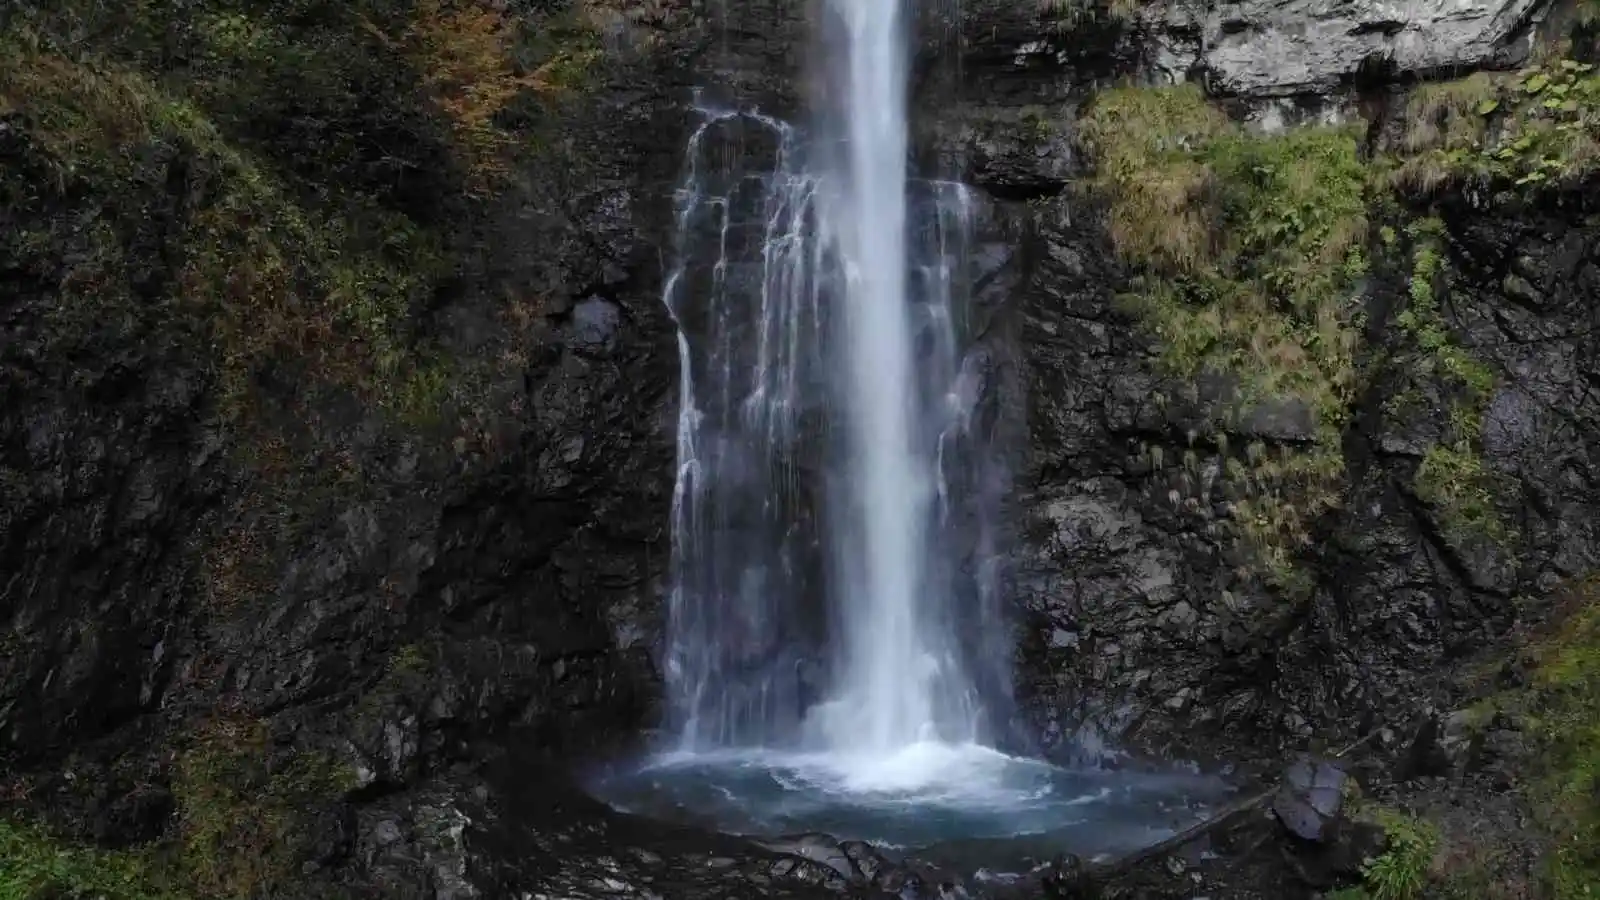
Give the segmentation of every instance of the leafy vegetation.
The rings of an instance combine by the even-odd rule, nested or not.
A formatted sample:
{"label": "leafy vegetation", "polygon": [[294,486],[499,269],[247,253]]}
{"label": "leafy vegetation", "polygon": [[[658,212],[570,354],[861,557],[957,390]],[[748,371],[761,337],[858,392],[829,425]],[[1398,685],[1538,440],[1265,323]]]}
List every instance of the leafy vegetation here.
{"label": "leafy vegetation", "polygon": [[251,720],[217,719],[203,728],[177,760],[172,786],[178,812],[176,833],[171,841],[125,851],[104,851],[63,842],[39,826],[0,817],[0,900],[31,900],[55,896],[131,900],[181,900],[185,898],[244,898],[293,882],[311,817],[339,801],[354,784],[354,773],[318,752],[272,753],[264,723]]}
{"label": "leafy vegetation", "polygon": [[[0,37],[0,118],[6,127],[0,176],[0,256],[9,270],[27,274],[47,359],[108,358],[105,346],[136,347],[177,361],[231,437],[227,448],[254,477],[244,485],[251,507],[216,527],[205,565],[211,609],[224,609],[269,592],[288,532],[367,487],[346,433],[321,421],[329,412],[371,411],[372,424],[449,445],[447,433],[489,414],[482,389],[494,367],[518,365],[509,352],[462,356],[442,346],[427,316],[457,285],[467,257],[485,252],[468,239],[486,208],[477,198],[521,183],[509,177],[552,144],[537,137],[594,78],[600,51],[587,2],[549,4],[514,16],[502,6],[434,0],[366,0],[340,5],[297,0],[198,0],[194,2],[65,0],[19,7]],[[496,296],[510,318],[518,301]]]}
{"label": "leafy vegetation", "polygon": [[[6,250],[32,269],[52,270],[51,253],[71,241],[52,222],[64,205],[88,196],[169,203],[168,178],[187,178],[190,205],[181,210],[181,234],[168,236],[177,273],[167,298],[195,321],[209,322],[224,390],[223,411],[238,420],[253,418],[261,382],[304,375],[386,410],[408,424],[428,424],[462,380],[417,328],[416,316],[455,268],[441,231],[472,215],[462,198],[496,189],[524,150],[509,121],[583,87],[600,54],[596,34],[584,24],[585,6],[524,21],[495,6],[424,0],[373,0],[333,5],[294,0],[209,0],[179,5],[143,0],[109,8],[89,0],[67,0],[18,14],[19,24],[0,37],[0,116],[20,127],[34,170],[0,181],[8,206],[33,227],[8,238]],[[126,226],[104,208],[88,222],[92,251],[64,278],[62,288],[80,301],[61,305],[61,334],[98,317],[128,293],[127,280],[143,261],[126,253]]]}
{"label": "leafy vegetation", "polygon": [[1386,833],[1386,847],[1382,854],[1363,865],[1364,885],[1373,900],[1412,900],[1421,894],[1429,878],[1429,868],[1439,844],[1439,836],[1436,828],[1427,822],[1388,811],[1380,811],[1373,814]]}
{"label": "leafy vegetation", "polygon": [[[1123,303],[1158,341],[1163,369],[1184,382],[1221,377],[1234,384],[1234,406],[1211,423],[1211,442],[1224,451],[1226,486],[1232,500],[1230,529],[1253,551],[1253,569],[1291,593],[1307,586],[1294,562],[1317,517],[1338,504],[1344,469],[1341,439],[1362,374],[1357,364],[1360,293],[1369,249],[1410,251],[1410,289],[1395,318],[1410,376],[1430,382],[1443,394],[1447,411],[1441,438],[1420,460],[1414,483],[1417,496],[1438,511],[1442,528],[1452,540],[1482,539],[1506,546],[1514,537],[1497,510],[1498,478],[1485,466],[1481,445],[1484,412],[1495,387],[1495,375],[1447,326],[1440,301],[1449,284],[1442,223],[1427,217],[1404,228],[1369,229],[1369,214],[1382,206],[1392,212],[1422,191],[1467,178],[1517,191],[1584,178],[1600,161],[1600,77],[1587,62],[1549,58],[1516,73],[1485,73],[1421,86],[1410,94],[1400,132],[1375,159],[1362,159],[1354,131],[1324,126],[1296,127],[1277,134],[1256,134],[1228,121],[1197,86],[1113,89],[1100,93],[1082,120],[1082,141],[1097,165],[1091,186],[1105,204],[1109,235],[1131,270],[1131,290]],[[1310,440],[1248,441],[1251,418],[1289,414],[1310,413]],[[1230,432],[1248,439],[1229,456],[1224,438]]]}
{"label": "leafy vegetation", "polygon": [[1600,166],[1600,77],[1591,64],[1570,59],[1555,59],[1537,63],[1514,73],[1477,73],[1460,80],[1424,85],[1413,92],[1404,114],[1405,129],[1397,144],[1391,178],[1403,189],[1429,191],[1447,183],[1467,179],[1520,186],[1551,182],[1570,182]]}
{"label": "leafy vegetation", "polygon": [[1189,380],[1206,373],[1228,377],[1235,386],[1236,401],[1217,431],[1265,410],[1302,411],[1311,421],[1305,445],[1252,443],[1226,465],[1226,486],[1234,500],[1233,525],[1268,577],[1284,589],[1299,590],[1306,585],[1292,562],[1295,552],[1309,541],[1312,521],[1337,502],[1337,485],[1344,471],[1339,441],[1356,385],[1356,282],[1365,272],[1367,172],[1359,157],[1356,133],[1342,128],[1300,128],[1273,135],[1252,134],[1227,122],[1194,85],[1169,88],[1112,90],[1100,95],[1082,123],[1084,141],[1099,165],[1093,186],[1107,202],[1110,232],[1120,254],[1134,268],[1133,290],[1123,302],[1160,341],[1162,366],[1172,374]]}
{"label": "leafy vegetation", "polygon": [[1364,817],[1383,827],[1386,841],[1384,851],[1362,864],[1362,884],[1329,894],[1329,900],[1417,900],[1429,888],[1432,877],[1430,870],[1440,845],[1440,836],[1436,827],[1424,820],[1379,807],[1372,807],[1363,812]]}
{"label": "leafy vegetation", "polygon": [[448,5],[436,0],[417,0],[410,17],[398,34],[392,37],[369,19],[363,24],[385,44],[411,61],[433,108],[442,115],[469,173],[469,189],[485,193],[507,174],[507,157],[517,138],[496,121],[520,94],[529,90],[545,93],[578,89],[601,52],[593,33],[578,31],[583,39],[561,43],[548,59],[530,71],[520,72],[516,60],[520,37],[518,24],[497,7]]}
{"label": "leafy vegetation", "polygon": [[[1502,667],[1498,662],[1477,674],[1487,694],[1466,710],[1464,720],[1470,733],[1481,733],[1488,727],[1519,729],[1528,740],[1524,754],[1515,759],[1516,789],[1530,806],[1529,829],[1546,840],[1547,850],[1537,872],[1538,896],[1552,900],[1589,900],[1600,895],[1600,577],[1592,574],[1563,586],[1555,592],[1556,608],[1551,620],[1529,637],[1518,656],[1529,669],[1527,680],[1519,687],[1493,686]],[[1441,872],[1443,896],[1471,900],[1489,897],[1528,896],[1529,886],[1521,880],[1507,886],[1485,871],[1464,879],[1456,866]]]}

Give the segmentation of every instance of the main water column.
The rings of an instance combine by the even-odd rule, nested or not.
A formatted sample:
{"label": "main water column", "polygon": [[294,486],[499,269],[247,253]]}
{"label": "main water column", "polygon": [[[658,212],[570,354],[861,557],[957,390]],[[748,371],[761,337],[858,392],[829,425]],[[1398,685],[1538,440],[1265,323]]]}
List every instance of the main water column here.
{"label": "main water column", "polygon": [[830,743],[849,752],[892,750],[932,736],[935,705],[931,696],[933,661],[918,614],[931,480],[927,461],[914,444],[918,401],[907,294],[907,72],[903,12],[900,0],[826,0],[827,11],[842,28],[841,47],[823,49],[846,69],[823,110],[824,129],[844,139],[845,153],[831,156],[837,171],[827,173],[834,186],[823,225],[837,236],[843,268],[843,323],[847,381],[841,393],[848,426],[847,462],[852,525],[836,535],[835,551],[848,563],[839,603],[845,643],[838,721],[831,726]]}

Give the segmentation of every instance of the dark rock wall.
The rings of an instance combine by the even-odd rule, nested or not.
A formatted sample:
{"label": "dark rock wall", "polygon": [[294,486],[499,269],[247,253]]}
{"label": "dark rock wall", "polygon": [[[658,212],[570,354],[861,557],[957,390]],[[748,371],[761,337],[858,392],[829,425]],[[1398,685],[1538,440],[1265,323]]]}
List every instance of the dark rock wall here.
{"label": "dark rock wall", "polygon": [[[221,2],[194,8],[195,29],[131,8],[105,20],[73,18],[70,5],[7,23],[5,51],[30,62],[0,78],[0,398],[0,795],[67,833],[119,844],[172,837],[185,847],[186,878],[216,886],[236,872],[234,850],[196,863],[205,814],[294,830],[228,836],[247,857],[276,842],[287,848],[259,877],[349,870],[333,880],[384,895],[470,896],[460,841],[471,780],[434,784],[439,773],[503,754],[583,761],[636,740],[654,722],[660,691],[656,664],[673,474],[677,345],[659,293],[673,245],[673,200],[697,89],[709,84],[716,99],[792,111],[801,55],[799,3],[512,4],[531,35],[518,51],[567,60],[542,29],[586,53],[580,84],[500,115],[515,165],[496,189],[467,200],[415,83],[373,85],[367,65],[403,83],[408,58],[362,29],[359,10],[310,11]],[[336,208],[346,188],[439,234],[442,274],[405,309],[403,363],[394,371],[364,366],[365,321],[291,322],[317,331],[239,362],[248,338],[225,324],[282,325],[225,307],[191,286],[217,219],[234,215],[240,158],[259,160],[265,178],[308,194],[273,213]],[[193,139],[140,120],[147,107],[89,109],[91,116],[129,116],[106,152],[54,142],[66,127],[42,116],[46,100],[77,109],[80,51],[114,74],[111,90],[160,92],[175,73],[217,126]],[[271,102],[240,102],[203,48],[220,13],[271,20],[270,39],[299,42],[252,75]],[[311,761],[332,765],[339,788],[306,794],[287,780]],[[248,250],[215,268],[220,274],[254,275]],[[326,64],[350,83],[296,83]],[[290,305],[320,301],[305,271]],[[393,35],[413,4],[401,3],[385,25]],[[330,33],[337,62],[318,57]]]}
{"label": "dark rock wall", "polygon": [[[495,199],[468,206],[441,190],[453,271],[412,315],[456,381],[409,417],[316,379],[306,359],[283,355],[249,373],[247,408],[240,416],[207,315],[180,284],[200,247],[185,241],[196,217],[215,213],[221,165],[203,149],[152,141],[138,147],[133,177],[74,178],[21,106],[0,106],[0,167],[7,190],[0,255],[0,678],[0,762],[17,795],[69,820],[115,819],[122,800],[170,777],[161,760],[185,749],[196,723],[218,716],[275,723],[274,743],[323,749],[357,769],[361,782],[396,789],[453,759],[472,758],[472,742],[517,726],[533,729],[527,752],[563,754],[631,738],[651,720],[658,691],[652,662],[671,493],[676,346],[658,296],[682,141],[692,123],[685,103],[714,29],[689,11],[662,4],[654,15],[606,21],[607,55],[582,98],[548,111],[521,170]],[[75,797],[52,770],[70,752],[103,770],[95,797]],[[9,101],[31,86],[6,82]]]}

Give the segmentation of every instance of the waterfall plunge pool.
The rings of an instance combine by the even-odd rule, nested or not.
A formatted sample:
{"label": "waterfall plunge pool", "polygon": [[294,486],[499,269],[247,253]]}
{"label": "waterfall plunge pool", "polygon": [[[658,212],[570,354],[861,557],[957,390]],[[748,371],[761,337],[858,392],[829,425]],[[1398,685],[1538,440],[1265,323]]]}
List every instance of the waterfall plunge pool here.
{"label": "waterfall plunge pool", "polygon": [[1231,798],[1230,788],[1222,780],[1173,767],[1158,771],[1063,767],[1038,759],[1009,756],[981,745],[914,743],[886,757],[757,749],[664,754],[611,770],[591,780],[590,792],[619,811],[662,820],[687,823],[756,839],[819,831],[841,840],[865,840],[891,858],[914,856],[969,871],[1016,873],[1066,853],[1086,859],[1120,856],[1156,843],[1196,823]]}

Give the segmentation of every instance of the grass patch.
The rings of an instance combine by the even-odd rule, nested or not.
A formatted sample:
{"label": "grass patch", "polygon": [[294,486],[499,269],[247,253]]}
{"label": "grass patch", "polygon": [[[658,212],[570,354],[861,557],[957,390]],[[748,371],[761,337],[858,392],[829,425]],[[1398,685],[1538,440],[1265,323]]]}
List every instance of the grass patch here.
{"label": "grass patch", "polygon": [[1440,843],[1440,837],[1437,828],[1423,820],[1387,811],[1374,812],[1374,820],[1385,829],[1387,840],[1385,852],[1363,865],[1363,883],[1373,900],[1413,900],[1422,893],[1429,879],[1429,870]]}
{"label": "grass patch", "polygon": [[1098,163],[1091,187],[1105,202],[1112,241],[1133,270],[1132,291],[1121,301],[1160,342],[1163,369],[1187,380],[1207,373],[1225,376],[1235,385],[1236,401],[1212,429],[1223,433],[1270,404],[1307,412],[1314,432],[1307,446],[1250,444],[1226,466],[1227,488],[1234,500],[1233,531],[1253,552],[1256,570],[1283,588],[1298,591],[1307,585],[1292,563],[1318,516],[1336,504],[1344,465],[1339,443],[1356,387],[1356,282],[1365,273],[1367,171],[1358,155],[1358,134],[1347,128],[1304,128],[1271,135],[1247,134],[1208,103],[1197,86],[1115,89],[1100,95],[1081,123],[1085,146]]}
{"label": "grass patch", "polygon": [[1430,889],[1434,861],[1441,845],[1441,836],[1436,826],[1422,819],[1380,807],[1368,806],[1360,811],[1360,817],[1382,827],[1385,833],[1384,852],[1363,862],[1361,884],[1330,893],[1329,900],[1417,900]]}
{"label": "grass patch", "polygon": [[1092,185],[1110,201],[1107,224],[1118,250],[1131,264],[1159,272],[1184,271],[1210,256],[1212,229],[1204,208],[1196,202],[1209,174],[1196,153],[1229,128],[1225,115],[1209,104],[1199,86],[1187,85],[1155,89],[1124,87],[1101,92],[1079,123],[1080,138],[1097,163]]}

